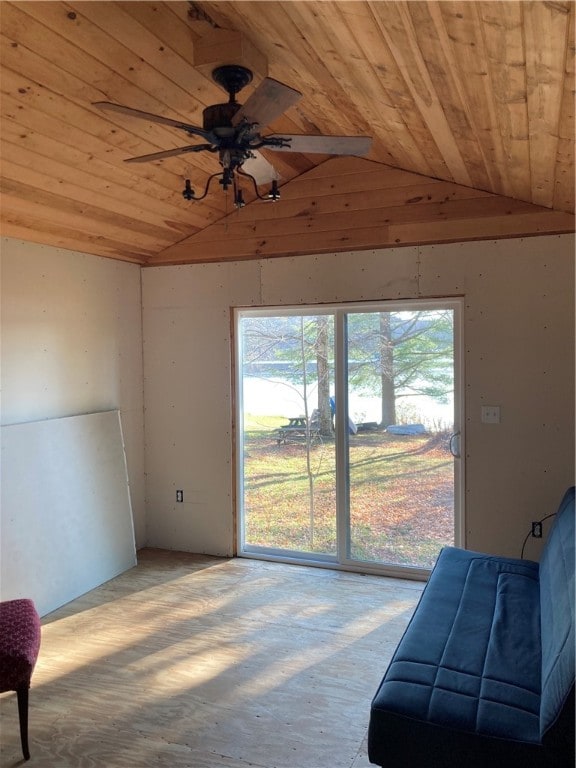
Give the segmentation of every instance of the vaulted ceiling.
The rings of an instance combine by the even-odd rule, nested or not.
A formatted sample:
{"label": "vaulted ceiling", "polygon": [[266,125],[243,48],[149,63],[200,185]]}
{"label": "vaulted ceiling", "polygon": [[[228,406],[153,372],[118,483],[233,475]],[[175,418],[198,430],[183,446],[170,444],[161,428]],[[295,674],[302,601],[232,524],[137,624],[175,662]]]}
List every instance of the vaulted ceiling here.
{"label": "vaulted ceiling", "polygon": [[[269,256],[407,244],[574,231],[574,2],[560,0],[463,2],[295,1],[274,2],[0,2],[2,187],[1,220],[4,235],[144,264],[159,264]],[[371,135],[372,147],[364,159],[261,150],[279,174],[282,200],[274,204],[254,200],[253,190],[246,188],[247,207],[236,211],[230,195],[215,182],[202,202],[183,199],[185,178],[201,192],[209,176],[219,170],[217,155],[201,151],[145,163],[125,164],[127,158],[195,143],[183,130],[94,107],[93,102],[108,101],[201,126],[203,108],[228,98],[210,77],[214,66],[232,63],[249,66],[255,78],[237,98],[244,103],[266,75],[302,92],[302,98],[265,129],[272,134]]]}

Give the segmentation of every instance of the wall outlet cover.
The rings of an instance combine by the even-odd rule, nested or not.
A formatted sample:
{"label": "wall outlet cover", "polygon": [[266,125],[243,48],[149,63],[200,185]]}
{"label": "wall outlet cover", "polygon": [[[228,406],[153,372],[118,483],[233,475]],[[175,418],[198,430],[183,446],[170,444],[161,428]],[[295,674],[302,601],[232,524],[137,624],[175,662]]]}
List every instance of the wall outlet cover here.
{"label": "wall outlet cover", "polygon": [[481,406],[481,419],[482,423],[487,423],[496,424],[500,423],[500,406],[487,406]]}

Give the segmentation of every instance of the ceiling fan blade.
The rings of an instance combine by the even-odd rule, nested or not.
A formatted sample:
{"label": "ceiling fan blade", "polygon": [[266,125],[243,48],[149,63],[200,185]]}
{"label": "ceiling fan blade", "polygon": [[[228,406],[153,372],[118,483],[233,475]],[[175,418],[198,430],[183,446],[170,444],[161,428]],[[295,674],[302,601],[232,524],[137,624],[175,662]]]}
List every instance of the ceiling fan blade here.
{"label": "ceiling fan blade", "polygon": [[280,177],[279,173],[274,167],[261,153],[256,151],[255,156],[245,161],[242,166],[242,170],[255,178],[257,185],[269,183],[274,180],[278,181]]}
{"label": "ceiling fan blade", "polygon": [[130,163],[138,163],[164,159],[170,157],[192,152],[197,152],[207,150],[212,150],[212,144],[198,144],[196,145],[189,145],[184,147],[172,149],[130,158],[127,159],[123,162]]}
{"label": "ceiling fan blade", "polygon": [[232,120],[233,125],[237,126],[244,118],[250,123],[256,123],[262,126],[266,126],[280,116],[301,98],[302,94],[294,89],[272,78],[265,78],[256,89],[243,106],[237,111]]}
{"label": "ceiling fan blade", "polygon": [[109,102],[93,102],[92,105],[97,107],[102,110],[113,111],[135,117],[181,129],[190,134],[201,136],[207,140],[213,142],[214,136],[208,131],[196,126],[187,123],[129,107]]}
{"label": "ceiling fan blade", "polygon": [[372,137],[357,136],[353,137],[347,136],[301,135],[264,136],[265,139],[276,138],[290,139],[290,146],[270,146],[266,148],[273,151],[296,152],[304,154],[313,153],[360,156],[367,154],[370,149],[372,141]]}

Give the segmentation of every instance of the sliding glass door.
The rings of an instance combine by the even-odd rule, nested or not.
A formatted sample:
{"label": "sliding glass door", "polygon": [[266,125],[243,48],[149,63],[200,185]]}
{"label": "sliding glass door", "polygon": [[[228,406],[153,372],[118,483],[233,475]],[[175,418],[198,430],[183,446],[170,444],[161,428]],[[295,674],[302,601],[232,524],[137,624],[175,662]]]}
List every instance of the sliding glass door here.
{"label": "sliding glass door", "polygon": [[237,451],[239,555],[314,562],[365,570],[430,569],[442,545],[460,543],[460,448],[459,301],[414,302],[236,311],[237,361]]}

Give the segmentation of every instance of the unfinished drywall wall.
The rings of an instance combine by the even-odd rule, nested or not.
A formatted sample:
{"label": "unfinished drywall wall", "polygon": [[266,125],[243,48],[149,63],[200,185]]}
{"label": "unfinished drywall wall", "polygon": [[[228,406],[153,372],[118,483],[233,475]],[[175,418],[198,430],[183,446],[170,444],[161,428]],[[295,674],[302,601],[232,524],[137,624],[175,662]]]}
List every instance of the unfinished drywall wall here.
{"label": "unfinished drywall wall", "polygon": [[[143,271],[143,282],[148,286],[146,308],[144,312],[144,358],[145,364],[147,538],[151,546],[222,555],[231,555],[233,538],[232,451],[230,321],[230,305],[260,303],[260,262],[247,262],[240,264],[199,265],[190,270],[187,266]],[[176,490],[184,490],[184,503],[176,503]]]}
{"label": "unfinished drywall wall", "polygon": [[[463,295],[464,299],[466,458],[466,546],[507,555],[518,555],[529,522],[551,511],[574,474],[574,238],[568,235],[274,259],[266,261],[156,268],[143,270],[144,353],[146,420],[147,522],[150,545],[217,554],[231,554],[234,547],[233,528],[232,413],[230,306],[270,305]],[[501,424],[481,424],[480,405],[501,405]],[[175,489],[185,489],[185,504],[175,504]],[[539,556],[533,542],[527,556]]]}
{"label": "unfinished drywall wall", "polygon": [[[466,434],[466,520],[468,548],[519,556],[523,539],[532,521],[554,512],[567,486],[574,483],[574,239],[571,235],[454,245],[449,248],[434,245],[421,250],[420,289],[426,293],[461,293],[465,296]],[[480,418],[482,405],[501,405],[501,424],[484,424]],[[524,555],[538,559],[543,542],[529,538]],[[551,521],[544,524],[547,531]]]}
{"label": "unfinished drywall wall", "polygon": [[145,544],[144,495],[142,347],[140,269],[136,265],[11,239],[1,239],[1,342],[2,424],[7,425],[115,409],[121,410],[137,545]]}
{"label": "unfinished drywall wall", "polygon": [[120,416],[118,410],[84,415],[30,422],[2,427],[1,453],[3,473],[1,493],[2,511],[0,523],[0,600],[9,600],[27,597],[33,599],[39,614],[43,616],[137,564],[134,533]]}

